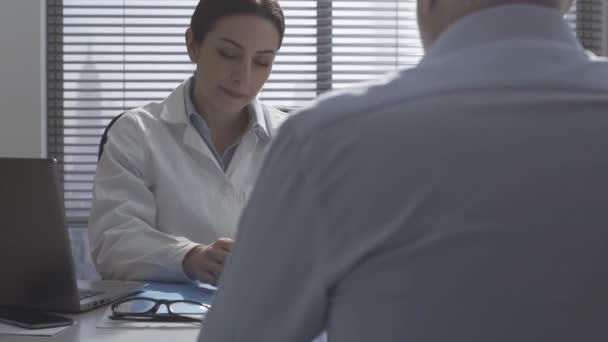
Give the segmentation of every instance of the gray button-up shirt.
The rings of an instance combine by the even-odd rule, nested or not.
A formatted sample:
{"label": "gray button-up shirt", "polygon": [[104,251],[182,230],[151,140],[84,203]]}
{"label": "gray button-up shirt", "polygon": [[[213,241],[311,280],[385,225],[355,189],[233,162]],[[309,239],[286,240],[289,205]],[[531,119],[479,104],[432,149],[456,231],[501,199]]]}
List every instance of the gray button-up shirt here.
{"label": "gray button-up shirt", "polygon": [[498,6],[462,18],[438,39],[419,66],[373,84],[325,98],[286,122],[268,155],[247,209],[243,213],[236,243],[203,328],[200,342],[239,341],[259,342],[309,341],[325,329],[330,342],[410,341],[423,342],[503,342],[608,341],[608,199],[608,62],[587,55],[558,11],[542,6]]}

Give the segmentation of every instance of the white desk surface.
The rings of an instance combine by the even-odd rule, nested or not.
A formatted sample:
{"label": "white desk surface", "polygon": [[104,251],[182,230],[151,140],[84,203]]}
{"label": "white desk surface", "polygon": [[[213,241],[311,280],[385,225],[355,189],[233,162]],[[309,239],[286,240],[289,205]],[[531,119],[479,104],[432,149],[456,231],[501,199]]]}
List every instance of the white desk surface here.
{"label": "white desk surface", "polygon": [[[133,342],[144,341],[148,342],[163,341],[186,342],[195,342],[200,330],[190,328],[184,329],[127,329],[97,328],[97,323],[108,308],[108,304],[94,310],[79,314],[65,315],[78,321],[78,323],[52,337],[46,336],[0,335],[0,342],[49,342],[53,341],[70,342]],[[210,303],[213,294],[212,290],[184,284],[156,283],[150,283],[141,295],[163,292],[167,292],[169,296],[178,294],[186,299],[197,300],[206,303]]]}
{"label": "white desk surface", "polygon": [[103,342],[107,341],[116,342],[136,342],[140,341],[153,342],[158,341],[195,342],[199,333],[199,329],[116,329],[96,328],[97,323],[107,309],[107,305],[102,307],[82,314],[72,315],[66,315],[78,321],[79,323],[52,337],[42,336],[28,336],[6,335],[0,335],[0,342],[49,342],[53,341],[70,342]]}

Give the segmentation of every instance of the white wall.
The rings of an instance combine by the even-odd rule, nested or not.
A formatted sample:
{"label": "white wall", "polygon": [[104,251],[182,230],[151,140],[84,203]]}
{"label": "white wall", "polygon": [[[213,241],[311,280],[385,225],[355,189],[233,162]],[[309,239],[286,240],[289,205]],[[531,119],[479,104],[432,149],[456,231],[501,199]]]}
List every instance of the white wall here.
{"label": "white wall", "polygon": [[46,0],[0,0],[0,157],[46,157]]}

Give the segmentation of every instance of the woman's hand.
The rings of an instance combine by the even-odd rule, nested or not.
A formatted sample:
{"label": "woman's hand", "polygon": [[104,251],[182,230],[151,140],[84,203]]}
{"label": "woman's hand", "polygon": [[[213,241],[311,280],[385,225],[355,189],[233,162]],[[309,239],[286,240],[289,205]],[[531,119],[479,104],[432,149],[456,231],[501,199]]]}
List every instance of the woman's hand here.
{"label": "woman's hand", "polygon": [[208,246],[200,245],[191,249],[186,255],[183,260],[183,265],[184,271],[189,278],[210,284],[216,286],[224,267],[224,263],[233,245],[234,241],[227,238],[220,238]]}

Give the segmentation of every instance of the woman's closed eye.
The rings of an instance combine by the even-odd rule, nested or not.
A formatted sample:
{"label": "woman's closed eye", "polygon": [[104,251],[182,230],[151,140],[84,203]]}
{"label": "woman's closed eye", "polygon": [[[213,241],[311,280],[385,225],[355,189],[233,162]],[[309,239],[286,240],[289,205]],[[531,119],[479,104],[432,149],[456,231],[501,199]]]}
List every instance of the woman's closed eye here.
{"label": "woman's closed eye", "polygon": [[271,62],[263,60],[254,60],[254,63],[259,66],[262,67],[266,68],[270,67],[271,63]]}
{"label": "woman's closed eye", "polygon": [[[238,54],[234,53],[220,49],[218,49],[217,52],[223,59],[230,60],[235,60],[240,58],[242,57]],[[268,58],[257,58],[253,60],[254,64],[260,67],[265,68],[269,68],[273,62],[266,59]]]}
{"label": "woman's closed eye", "polygon": [[236,59],[239,56],[236,54],[221,50],[217,50],[218,54],[223,58],[225,59],[232,60]]}

